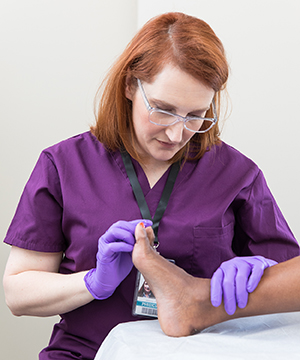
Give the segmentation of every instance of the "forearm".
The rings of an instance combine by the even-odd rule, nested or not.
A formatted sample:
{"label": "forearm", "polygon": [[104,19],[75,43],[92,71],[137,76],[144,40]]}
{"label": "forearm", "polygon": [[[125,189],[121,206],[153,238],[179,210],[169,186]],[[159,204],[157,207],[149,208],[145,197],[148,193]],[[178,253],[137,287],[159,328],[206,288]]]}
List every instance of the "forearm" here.
{"label": "forearm", "polygon": [[6,301],[8,306],[14,315],[19,316],[23,315],[40,316],[50,316],[64,313],[73,310],[90,302],[93,298],[86,288],[83,278],[87,272],[82,272],[66,275],[51,272],[39,271],[25,271],[18,274],[12,275],[4,282]]}

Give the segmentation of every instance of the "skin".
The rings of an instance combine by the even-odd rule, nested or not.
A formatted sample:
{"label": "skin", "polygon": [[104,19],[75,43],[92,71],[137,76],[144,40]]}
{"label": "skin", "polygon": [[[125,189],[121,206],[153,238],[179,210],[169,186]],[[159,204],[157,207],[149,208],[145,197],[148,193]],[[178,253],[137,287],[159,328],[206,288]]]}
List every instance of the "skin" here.
{"label": "skin", "polygon": [[62,258],[62,253],[45,253],[27,250],[12,246],[9,258],[6,267],[3,280],[6,302],[12,313],[17,316],[25,315],[40,316],[51,316],[70,311],[88,303],[94,299],[88,291],[83,280],[86,272],[75,273],[70,275],[64,275],[58,273],[59,266]]}
{"label": "skin", "polygon": [[[68,312],[86,304],[94,299],[86,287],[83,279],[87,271],[67,275],[58,273],[63,253],[47,253],[28,250],[12,246],[4,275],[3,282],[6,300],[8,306],[14,315],[50,316]],[[144,160],[143,167],[151,188],[169,167],[168,161],[189,141],[193,133],[183,128],[183,124],[179,123],[169,127],[162,127],[152,124],[148,121],[148,112],[141,95],[137,88],[133,88],[128,84],[126,88],[126,96],[132,101],[134,129],[140,153]],[[171,65],[167,65],[155,78],[151,84],[144,83],[145,91],[152,106],[157,106],[153,100],[169,104],[167,109],[185,117],[187,114],[204,115],[204,110],[208,108],[214,96],[214,91],[186,73]]]}
{"label": "skin", "polygon": [[167,335],[176,337],[194,334],[209,326],[232,319],[241,317],[259,315],[283,312],[300,311],[300,257],[279,264],[265,270],[263,277],[255,291],[249,295],[248,305],[243,309],[237,309],[234,315],[230,316],[225,312],[223,304],[217,308],[212,306],[210,300],[210,280],[193,277],[155,252],[150,244],[153,238],[153,232],[151,228],[144,229],[139,223],[135,231],[136,242],[132,257],[135,265],[143,275],[156,297],[158,308],[158,318],[162,329]]}

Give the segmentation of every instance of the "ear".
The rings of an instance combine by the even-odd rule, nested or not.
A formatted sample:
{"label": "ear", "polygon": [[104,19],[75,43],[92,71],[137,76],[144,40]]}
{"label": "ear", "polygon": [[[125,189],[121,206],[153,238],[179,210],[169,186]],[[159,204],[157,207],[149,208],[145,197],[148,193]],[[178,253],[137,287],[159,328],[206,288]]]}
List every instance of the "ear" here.
{"label": "ear", "polygon": [[126,98],[132,101],[133,99],[133,93],[132,82],[131,75],[128,73],[126,77],[125,86],[125,94]]}

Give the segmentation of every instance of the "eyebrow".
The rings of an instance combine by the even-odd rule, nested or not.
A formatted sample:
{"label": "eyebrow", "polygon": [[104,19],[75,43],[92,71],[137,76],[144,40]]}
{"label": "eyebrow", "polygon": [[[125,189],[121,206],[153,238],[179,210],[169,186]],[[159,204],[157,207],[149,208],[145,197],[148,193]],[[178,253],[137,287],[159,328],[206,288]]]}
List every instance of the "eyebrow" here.
{"label": "eyebrow", "polygon": [[[168,109],[168,111],[175,111],[178,109],[175,106],[167,102],[153,98],[151,98],[150,101],[155,104],[155,107],[162,108],[164,107]],[[202,109],[198,109],[188,112],[190,113],[194,113],[208,111],[210,109],[210,105],[207,107]]]}

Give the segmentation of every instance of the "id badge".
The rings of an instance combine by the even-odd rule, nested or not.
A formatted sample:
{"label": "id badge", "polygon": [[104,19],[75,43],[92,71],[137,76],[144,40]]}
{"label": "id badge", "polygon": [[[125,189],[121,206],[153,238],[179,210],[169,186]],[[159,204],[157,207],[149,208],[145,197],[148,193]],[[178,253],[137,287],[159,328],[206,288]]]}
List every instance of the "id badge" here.
{"label": "id badge", "polygon": [[133,315],[137,316],[138,315],[147,316],[157,318],[157,305],[155,297],[149,286],[142,275],[138,270],[137,275],[136,286],[135,291],[133,307]]}
{"label": "id badge", "polygon": [[[153,318],[157,318],[157,304],[156,299],[153,293],[145,279],[143,275],[137,270],[137,275],[135,292],[133,304],[133,310],[132,312],[134,316],[138,316],[138,315],[151,317]],[[174,260],[168,260],[174,263]]]}

